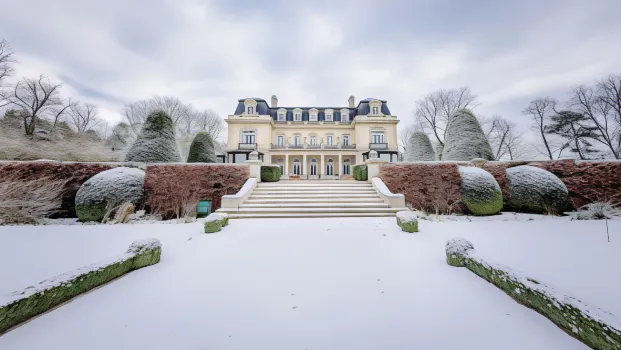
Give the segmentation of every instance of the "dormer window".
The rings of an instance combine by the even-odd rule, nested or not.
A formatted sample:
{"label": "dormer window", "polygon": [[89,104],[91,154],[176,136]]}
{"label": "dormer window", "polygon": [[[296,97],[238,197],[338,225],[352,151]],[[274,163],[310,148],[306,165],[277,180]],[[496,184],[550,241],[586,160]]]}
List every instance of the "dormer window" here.
{"label": "dormer window", "polygon": [[256,100],[252,99],[248,99],[244,101],[245,109],[245,114],[248,115],[255,115],[257,111],[257,107],[256,109],[257,104]]}
{"label": "dormer window", "polygon": [[382,102],[378,100],[373,100],[369,102],[370,112],[371,115],[378,116],[382,115],[381,110],[381,108]]}
{"label": "dormer window", "polygon": [[329,109],[325,110],[325,121],[332,121],[334,120],[333,115],[333,111],[332,109]]}
{"label": "dormer window", "polygon": [[285,115],[284,113],[280,113],[278,116],[278,120],[281,121],[285,121],[286,116]]}
{"label": "dormer window", "polygon": [[341,122],[349,122],[349,110],[345,109],[341,110]]}
{"label": "dormer window", "polygon": [[314,122],[318,121],[318,110],[314,108],[309,110],[309,121],[313,121]]}
{"label": "dormer window", "polygon": [[302,121],[302,110],[298,108],[293,111],[294,119],[294,121],[298,122]]}
{"label": "dormer window", "polygon": [[278,115],[277,120],[280,121],[286,121],[286,109],[281,109],[283,108],[279,109],[277,113]]}

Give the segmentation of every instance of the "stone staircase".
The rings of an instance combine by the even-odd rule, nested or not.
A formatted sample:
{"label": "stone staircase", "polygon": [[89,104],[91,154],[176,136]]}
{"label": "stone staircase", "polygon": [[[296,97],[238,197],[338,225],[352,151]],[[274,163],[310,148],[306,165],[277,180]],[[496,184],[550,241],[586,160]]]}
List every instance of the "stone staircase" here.
{"label": "stone staircase", "polygon": [[328,180],[312,181],[283,181],[272,183],[259,183],[246,200],[236,208],[222,208],[217,211],[229,213],[230,218],[291,218],[314,217],[365,217],[394,216],[397,211],[406,210],[405,208],[392,208],[381,199],[371,183],[343,180],[332,181]]}

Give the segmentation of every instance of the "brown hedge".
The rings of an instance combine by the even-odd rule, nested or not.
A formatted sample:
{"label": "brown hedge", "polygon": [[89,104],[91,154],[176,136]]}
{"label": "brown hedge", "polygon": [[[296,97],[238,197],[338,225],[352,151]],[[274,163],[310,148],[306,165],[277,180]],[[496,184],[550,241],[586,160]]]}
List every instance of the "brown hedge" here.
{"label": "brown hedge", "polygon": [[148,210],[160,214],[166,219],[174,218],[182,205],[195,203],[199,200],[212,200],[212,212],[220,207],[222,195],[237,193],[241,188],[250,175],[248,166],[244,165],[189,164],[154,164],[147,166],[145,180],[145,203]]}

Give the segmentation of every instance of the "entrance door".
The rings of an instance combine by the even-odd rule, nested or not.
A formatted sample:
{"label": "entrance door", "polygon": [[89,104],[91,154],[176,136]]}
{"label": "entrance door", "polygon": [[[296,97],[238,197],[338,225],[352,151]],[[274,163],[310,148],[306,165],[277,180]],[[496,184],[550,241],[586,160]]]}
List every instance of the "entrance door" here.
{"label": "entrance door", "polygon": [[286,175],[284,174],[284,170],[283,159],[281,158],[280,157],[277,161],[277,165],[280,167],[281,171],[281,176],[282,176]]}
{"label": "entrance door", "polygon": [[350,161],[349,159],[345,159],[344,161],[342,175],[350,175]]}
{"label": "entrance door", "polygon": [[293,163],[293,174],[296,175],[301,175],[301,163],[299,159],[295,159]]}
{"label": "entrance door", "polygon": [[310,175],[314,175],[313,176],[317,175],[317,160],[316,158],[312,158],[311,160],[310,169]]}
{"label": "entrance door", "polygon": [[327,164],[326,167],[326,175],[334,175],[334,161],[331,159],[329,159]]}

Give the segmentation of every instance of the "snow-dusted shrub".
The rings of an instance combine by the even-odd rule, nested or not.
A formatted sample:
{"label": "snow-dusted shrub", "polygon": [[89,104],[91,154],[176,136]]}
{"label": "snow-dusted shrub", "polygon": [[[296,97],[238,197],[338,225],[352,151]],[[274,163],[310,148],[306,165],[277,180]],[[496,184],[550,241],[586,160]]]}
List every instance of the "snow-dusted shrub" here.
{"label": "snow-dusted shrub", "polygon": [[564,183],[552,173],[537,167],[525,165],[506,169],[509,197],[507,203],[511,210],[530,212],[556,214],[561,213],[569,207],[568,191]]}
{"label": "snow-dusted shrub", "polygon": [[475,167],[471,167],[459,166],[459,170],[461,177],[461,181],[460,192],[462,201],[473,215],[493,215],[499,213],[503,206],[503,199],[501,190],[499,185],[495,178],[488,172],[482,169]]}
{"label": "snow-dusted shrub", "polygon": [[474,249],[473,244],[469,241],[463,238],[454,238],[448,241],[445,246],[445,251],[447,259],[447,264],[452,266],[461,267],[465,266],[465,256],[469,251]]}
{"label": "snow-dusted shrub", "polygon": [[280,166],[272,165],[274,166],[265,165],[267,166],[261,166],[260,170],[261,174],[261,181],[266,182],[276,182],[280,181],[281,174],[281,170]]}
{"label": "snow-dusted shrub", "polygon": [[119,167],[99,173],[88,180],[79,188],[75,200],[77,217],[83,222],[90,221],[101,221],[109,211],[125,203],[131,203],[139,207],[143,203],[144,191],[144,184],[145,172],[135,168]]}
{"label": "snow-dusted shrub", "polygon": [[568,294],[553,288],[513,270],[506,266],[491,262],[479,255],[469,241],[462,239],[454,239],[446,243],[446,249],[447,263],[453,266],[464,267],[497,287],[521,304],[534,310],[550,320],[563,330],[593,349],[617,350],[621,348],[621,320],[609,313],[591,305],[588,305]]}
{"label": "snow-dusted shrub", "polygon": [[225,217],[216,213],[212,213],[205,218],[204,223],[204,233],[214,233],[220,231],[222,227],[228,225],[228,216]]}
{"label": "snow-dusted shrub", "polygon": [[595,203],[590,203],[582,207],[576,212],[571,215],[578,220],[596,220],[611,219],[617,216],[621,216],[621,210],[617,209],[612,203],[608,202],[593,202]]}
{"label": "snow-dusted shrub", "polygon": [[161,245],[158,240],[152,238],[133,242],[125,253],[57,276],[21,290],[15,291],[5,300],[0,303],[0,335],[12,327],[49,310],[63,303],[72,298],[111,281],[133,270],[158,263],[161,255]]}
{"label": "snow-dusted shrub", "polygon": [[187,159],[187,163],[216,163],[217,159],[214,148],[214,143],[211,135],[207,132],[199,132],[195,137],[191,145],[189,150],[189,154]]}
{"label": "snow-dusted shrub", "polygon": [[431,161],[435,160],[435,153],[432,146],[428,135],[421,131],[417,131],[412,133],[407,146],[404,157],[404,161],[408,162],[419,161]]}
{"label": "snow-dusted shrub", "polygon": [[221,217],[222,223],[222,227],[224,227],[228,226],[229,222],[229,215],[228,213],[220,212],[215,212],[217,213],[213,213],[213,214]]}
{"label": "snow-dusted shrub", "polygon": [[443,151],[441,159],[444,161],[468,161],[477,158],[481,158],[489,160],[494,160],[494,155],[488,140],[474,114],[469,109],[459,109],[453,114],[450,119],[447,127]]}
{"label": "snow-dusted shrub", "polygon": [[43,177],[36,179],[22,179],[15,175],[11,175],[0,178],[0,225],[5,224],[36,224],[41,219],[46,218],[60,211],[62,204],[62,198],[65,191],[66,180],[55,179],[47,177]]}
{"label": "snow-dusted shrub", "polygon": [[411,233],[418,232],[418,216],[414,212],[410,211],[401,211],[396,213],[396,220],[398,225],[402,230],[402,231]]}
{"label": "snow-dusted shrub", "polygon": [[157,111],[150,114],[147,118],[140,133],[132,146],[126,154],[125,161],[153,163],[178,162],[181,161],[175,137],[175,133],[173,123],[170,117],[163,111]]}

